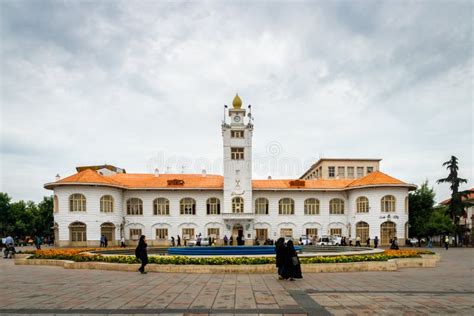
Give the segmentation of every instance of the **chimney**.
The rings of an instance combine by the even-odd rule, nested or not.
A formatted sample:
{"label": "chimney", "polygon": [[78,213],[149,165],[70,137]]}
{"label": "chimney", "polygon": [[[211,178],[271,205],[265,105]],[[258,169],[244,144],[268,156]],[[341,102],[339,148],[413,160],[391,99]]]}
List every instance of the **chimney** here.
{"label": "chimney", "polygon": [[160,169],[156,168],[154,170],[154,175],[155,177],[159,177],[159,170]]}
{"label": "chimney", "polygon": [[270,180],[273,178],[270,176],[268,176],[267,179]]}
{"label": "chimney", "polygon": [[202,176],[205,177],[206,177],[207,174],[206,169],[202,169]]}
{"label": "chimney", "polygon": [[58,173],[55,177],[55,181],[59,181],[61,178],[59,174]]}

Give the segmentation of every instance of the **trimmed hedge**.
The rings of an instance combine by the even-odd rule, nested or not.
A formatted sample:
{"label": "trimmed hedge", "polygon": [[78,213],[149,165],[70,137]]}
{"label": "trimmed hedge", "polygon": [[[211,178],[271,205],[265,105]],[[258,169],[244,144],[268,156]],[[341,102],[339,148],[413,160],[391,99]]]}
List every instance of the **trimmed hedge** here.
{"label": "trimmed hedge", "polygon": [[[207,257],[201,258],[181,256],[149,256],[149,264],[156,264],[191,265],[242,265],[275,264],[275,257]],[[423,254],[433,254],[433,252],[427,251],[405,250],[393,251],[395,250],[388,250],[381,254],[367,255],[336,256],[326,257],[318,256],[300,258],[301,264],[324,263],[343,263],[373,261],[385,261],[395,258],[410,258],[419,257]],[[110,256],[83,254],[76,250],[75,251],[65,250],[63,251],[57,250],[53,252],[43,251],[37,251],[30,259],[46,259],[69,260],[77,262],[103,262],[129,264],[141,263],[135,256]]]}

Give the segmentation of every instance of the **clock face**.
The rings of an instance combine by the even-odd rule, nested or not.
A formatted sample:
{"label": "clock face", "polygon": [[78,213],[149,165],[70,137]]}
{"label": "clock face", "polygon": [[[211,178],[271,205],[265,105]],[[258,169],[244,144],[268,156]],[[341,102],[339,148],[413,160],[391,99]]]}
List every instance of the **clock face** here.
{"label": "clock face", "polygon": [[240,122],[241,119],[240,116],[235,116],[234,119],[235,122]]}

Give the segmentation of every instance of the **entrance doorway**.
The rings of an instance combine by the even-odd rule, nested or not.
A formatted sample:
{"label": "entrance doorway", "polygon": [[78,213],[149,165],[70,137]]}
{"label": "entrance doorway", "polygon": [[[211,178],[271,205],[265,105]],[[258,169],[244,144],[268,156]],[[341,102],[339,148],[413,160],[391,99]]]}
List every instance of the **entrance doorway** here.
{"label": "entrance doorway", "polygon": [[390,244],[390,240],[396,236],[396,224],[393,222],[388,222],[388,221],[381,224],[380,235],[381,233],[381,245],[388,245]]}
{"label": "entrance doorway", "polygon": [[244,242],[243,226],[240,224],[236,224],[233,226],[232,235],[232,245],[244,245],[245,241]]}
{"label": "entrance doorway", "polygon": [[101,236],[104,235],[107,239],[108,244],[115,245],[115,225],[112,223],[103,223],[101,226]]}

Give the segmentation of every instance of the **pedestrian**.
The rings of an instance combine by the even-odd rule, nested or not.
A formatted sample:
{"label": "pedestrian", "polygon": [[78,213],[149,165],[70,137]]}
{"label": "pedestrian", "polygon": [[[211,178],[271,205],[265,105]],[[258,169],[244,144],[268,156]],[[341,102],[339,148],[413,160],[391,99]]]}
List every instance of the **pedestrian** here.
{"label": "pedestrian", "polygon": [[283,278],[286,279],[290,279],[288,280],[293,281],[297,278],[302,278],[301,268],[299,260],[292,240],[288,240],[286,247],[284,263]]}
{"label": "pedestrian", "polygon": [[444,239],[445,249],[448,250],[449,246],[449,236],[446,235]]}
{"label": "pedestrian", "polygon": [[181,246],[181,239],[179,235],[177,235],[177,245],[178,247]]}
{"label": "pedestrian", "polygon": [[229,241],[230,245],[233,245],[233,236],[230,236]]}
{"label": "pedestrian", "polygon": [[136,248],[135,253],[136,257],[141,261],[141,265],[139,269],[137,270],[142,274],[146,274],[145,267],[148,263],[147,246],[145,238],[145,235],[141,235],[138,245]]}
{"label": "pedestrian", "polygon": [[366,247],[370,247],[370,237],[368,237],[366,241]]}
{"label": "pedestrian", "polygon": [[228,239],[227,235],[225,235],[223,241],[224,239],[224,245],[226,245],[227,247],[228,243]]}
{"label": "pedestrian", "polygon": [[392,242],[390,248],[390,249],[395,250],[399,250],[398,241],[397,242],[397,237],[394,237],[392,240]]}
{"label": "pedestrian", "polygon": [[121,248],[125,248],[126,247],[125,243],[125,239],[122,235],[120,242],[121,244]]}
{"label": "pedestrian", "polygon": [[374,241],[374,248],[377,248],[378,246],[379,241],[378,236],[375,236]]}
{"label": "pedestrian", "polygon": [[175,239],[173,235],[171,238],[171,241],[172,247],[175,247]]}
{"label": "pedestrian", "polygon": [[105,237],[102,233],[100,240],[100,247],[104,247],[105,243],[104,240]]}
{"label": "pedestrian", "polygon": [[108,244],[108,240],[106,236],[104,234],[104,247],[107,248]]}
{"label": "pedestrian", "polygon": [[356,238],[356,242],[355,246],[357,247],[361,247],[361,242],[360,244],[361,240],[360,236],[357,236]]}
{"label": "pedestrian", "polygon": [[285,249],[285,245],[284,243],[285,241],[283,237],[280,237],[275,244],[276,260],[276,266],[278,269],[278,277],[279,281],[284,279],[283,274],[284,269]]}
{"label": "pedestrian", "polygon": [[428,248],[432,248],[432,238],[430,237],[428,237]]}
{"label": "pedestrian", "polygon": [[42,244],[41,238],[37,235],[36,234],[35,240],[34,242],[37,250],[41,250],[41,242]]}

